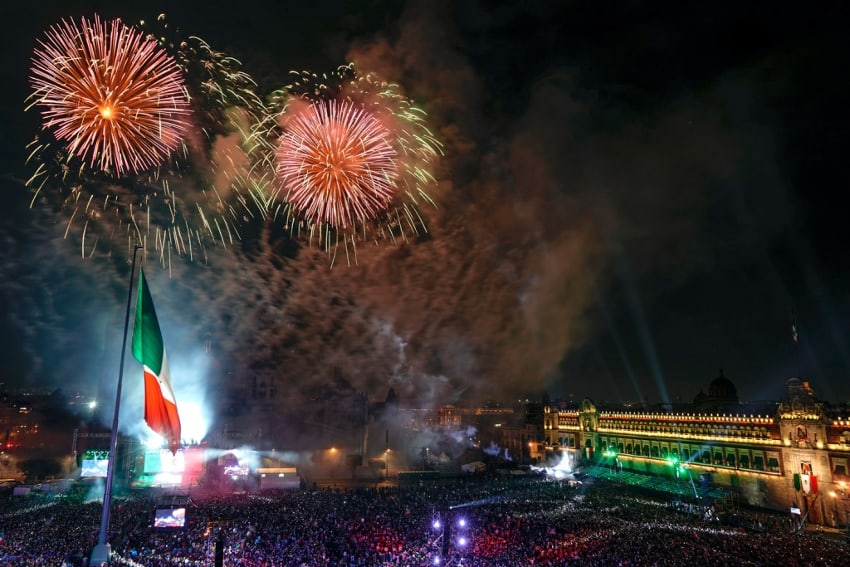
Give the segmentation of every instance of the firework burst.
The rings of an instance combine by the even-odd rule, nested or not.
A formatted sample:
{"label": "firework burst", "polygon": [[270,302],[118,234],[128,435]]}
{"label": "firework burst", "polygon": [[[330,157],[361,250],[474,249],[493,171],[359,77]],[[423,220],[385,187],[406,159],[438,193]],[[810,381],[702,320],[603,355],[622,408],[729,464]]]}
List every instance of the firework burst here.
{"label": "firework burst", "polygon": [[[81,255],[112,254],[117,243],[129,251],[136,242],[159,252],[161,262],[168,263],[173,255],[207,259],[207,246],[226,246],[239,240],[241,226],[266,212],[265,192],[256,190],[247,172],[246,141],[254,123],[266,114],[251,77],[242,71],[240,62],[218,51],[197,37],[184,37],[161,17],[130,28],[117,20],[105,24],[97,17],[77,23],[65,22],[50,29],[34,53],[31,81],[33,88],[28,107],[41,107],[45,125],[30,145],[29,163],[37,165],[27,185],[35,189],[32,203],[52,207],[66,217],[65,237],[79,236]],[[62,94],[60,86],[73,94]]]}
{"label": "firework burst", "polygon": [[308,105],[296,112],[288,119],[276,153],[277,173],[288,193],[290,203],[309,219],[344,230],[379,214],[392,202],[398,177],[397,154],[390,143],[390,133],[374,116],[350,101],[331,100]]}
{"label": "firework burst", "polygon": [[292,232],[306,233],[311,240],[315,235],[328,250],[343,242],[347,250],[359,240],[401,239],[428,231],[418,208],[424,203],[434,205],[427,189],[436,182],[432,172],[441,151],[441,145],[426,125],[424,112],[403,95],[397,85],[381,82],[374,74],[360,74],[352,64],[339,68],[334,75],[320,77],[309,72],[295,73],[295,80],[283,90],[274,93],[268,105],[271,114],[262,127],[265,138],[274,140],[272,152],[265,153],[277,174],[274,212],[282,214]]}
{"label": "firework burst", "polygon": [[141,172],[161,164],[180,144],[188,129],[189,103],[181,72],[173,58],[141,32],[125,25],[119,19],[108,23],[95,16],[93,20],[65,21],[49,30],[34,53],[30,82],[33,89],[32,104],[41,108],[44,125],[59,140],[66,143],[68,152],[102,171],[114,171],[117,176]]}

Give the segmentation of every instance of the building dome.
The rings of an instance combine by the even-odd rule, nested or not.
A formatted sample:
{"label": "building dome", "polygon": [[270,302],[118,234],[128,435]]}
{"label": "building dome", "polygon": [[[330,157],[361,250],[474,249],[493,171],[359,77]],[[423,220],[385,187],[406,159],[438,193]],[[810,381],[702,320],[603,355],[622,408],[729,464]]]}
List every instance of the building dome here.
{"label": "building dome", "polygon": [[722,369],[719,376],[710,383],[708,391],[708,398],[714,401],[719,401],[738,402],[737,390],[733,382],[732,382],[723,375]]}

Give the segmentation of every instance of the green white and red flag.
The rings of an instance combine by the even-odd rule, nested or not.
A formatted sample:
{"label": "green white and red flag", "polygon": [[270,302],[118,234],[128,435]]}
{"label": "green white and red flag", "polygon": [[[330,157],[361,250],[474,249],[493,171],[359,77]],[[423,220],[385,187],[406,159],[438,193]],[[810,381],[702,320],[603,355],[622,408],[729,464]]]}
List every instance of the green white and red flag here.
{"label": "green white and red flag", "polygon": [[173,455],[178,450],[181,434],[181,426],[170,376],[165,348],[152,298],[142,270],[140,270],[138,294],[132,343],[132,351],[135,358],[143,365],[145,398],[144,409],[145,421],[151,429],[165,438]]}

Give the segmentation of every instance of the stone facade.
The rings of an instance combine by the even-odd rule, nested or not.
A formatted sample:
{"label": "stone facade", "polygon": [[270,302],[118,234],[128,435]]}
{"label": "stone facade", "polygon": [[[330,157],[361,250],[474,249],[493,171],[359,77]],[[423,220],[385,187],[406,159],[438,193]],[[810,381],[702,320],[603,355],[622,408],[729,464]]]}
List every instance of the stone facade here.
{"label": "stone facade", "polygon": [[834,526],[847,525],[850,511],[848,464],[850,457],[850,415],[841,415],[816,399],[806,380],[794,378],[787,381],[788,396],[772,406],[761,404],[762,413],[752,413],[753,405],[724,402],[722,411],[688,411],[705,407],[697,404],[689,408],[648,411],[602,410],[587,398],[575,409],[545,408],[543,420],[543,436],[549,453],[570,452],[575,463],[611,465],[624,470],[677,477],[696,486],[702,482],[709,482],[727,489],[745,504],[778,510],[800,510],[801,517],[812,523]]}

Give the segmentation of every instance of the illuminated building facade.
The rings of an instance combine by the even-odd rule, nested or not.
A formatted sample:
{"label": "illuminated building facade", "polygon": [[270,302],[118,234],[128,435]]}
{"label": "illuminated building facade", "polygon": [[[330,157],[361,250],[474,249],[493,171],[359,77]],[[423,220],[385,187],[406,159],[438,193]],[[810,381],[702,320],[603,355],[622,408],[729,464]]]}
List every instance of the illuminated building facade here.
{"label": "illuminated building facade", "polygon": [[585,399],[578,408],[565,410],[547,406],[544,413],[543,436],[549,452],[571,452],[576,463],[599,464],[625,471],[640,472],[678,478],[693,485],[696,495],[698,483],[709,481],[728,490],[743,502],[760,507],[789,511],[812,523],[834,526],[847,526],[850,509],[848,467],[850,455],[850,415],[830,408],[816,399],[807,382],[796,377],[787,381],[787,396],[769,410],[754,414],[746,404],[726,404],[721,411],[701,411],[695,401],[694,411],[628,411],[599,409],[591,400]]}

